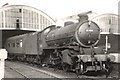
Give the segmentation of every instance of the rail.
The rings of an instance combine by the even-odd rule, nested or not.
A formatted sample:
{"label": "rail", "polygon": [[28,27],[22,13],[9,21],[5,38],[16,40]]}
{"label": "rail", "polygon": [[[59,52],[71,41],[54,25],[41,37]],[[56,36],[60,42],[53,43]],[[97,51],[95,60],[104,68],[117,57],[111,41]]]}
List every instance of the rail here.
{"label": "rail", "polygon": [[5,59],[7,59],[7,53],[6,49],[0,49],[0,80],[2,80],[4,77],[4,69]]}
{"label": "rail", "polygon": [[17,70],[9,66],[5,66],[16,72],[22,76],[27,80],[31,80],[28,76]]}

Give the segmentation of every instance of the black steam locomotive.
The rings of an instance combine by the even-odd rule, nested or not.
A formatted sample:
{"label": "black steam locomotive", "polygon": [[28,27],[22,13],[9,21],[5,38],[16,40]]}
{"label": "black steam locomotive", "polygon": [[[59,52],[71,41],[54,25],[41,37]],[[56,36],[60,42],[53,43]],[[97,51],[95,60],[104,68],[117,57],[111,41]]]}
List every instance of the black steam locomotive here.
{"label": "black steam locomotive", "polygon": [[109,67],[108,66],[109,62],[113,61],[114,60],[114,56],[108,54],[104,51],[104,47],[98,46],[97,43],[99,42],[100,36],[100,29],[98,25],[95,22],[87,20],[86,19],[84,16],[85,20],[81,20],[77,23],[72,23],[67,25],[63,27],[57,27],[53,25],[48,27],[41,31],[40,32],[30,33],[22,35],[11,37],[6,41],[6,48],[9,54],[9,59],[16,59],[22,61],[26,61],[30,63],[35,63],[39,65],[45,66],[60,67],[64,70],[66,71],[70,70],[74,70],[75,72],[79,74],[83,74],[88,71],[91,70],[95,70],[95,71],[99,70],[108,71]]}

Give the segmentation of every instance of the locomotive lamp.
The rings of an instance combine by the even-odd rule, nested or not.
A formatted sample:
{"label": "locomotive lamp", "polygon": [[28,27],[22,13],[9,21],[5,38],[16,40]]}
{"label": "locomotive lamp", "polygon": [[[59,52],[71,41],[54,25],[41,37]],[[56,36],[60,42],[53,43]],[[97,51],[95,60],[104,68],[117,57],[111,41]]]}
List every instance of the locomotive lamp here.
{"label": "locomotive lamp", "polygon": [[2,80],[3,77],[4,79],[4,62],[6,58],[7,60],[7,51],[4,49],[0,49],[0,80]]}

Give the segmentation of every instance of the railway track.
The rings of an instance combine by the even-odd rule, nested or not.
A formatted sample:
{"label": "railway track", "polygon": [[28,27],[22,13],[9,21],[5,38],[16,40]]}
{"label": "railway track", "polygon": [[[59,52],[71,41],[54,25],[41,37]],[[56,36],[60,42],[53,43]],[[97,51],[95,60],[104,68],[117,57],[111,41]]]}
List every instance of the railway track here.
{"label": "railway track", "polygon": [[6,68],[8,68],[12,70],[18,74],[22,76],[24,76],[22,77],[28,80],[30,80],[34,78],[38,78],[37,79],[41,78],[45,79],[43,78],[48,78],[58,80],[64,80],[69,79],[76,80],[80,79],[81,80],[116,80],[116,78],[111,79],[113,78],[111,77],[105,78],[105,76],[93,76],[81,75],[77,76],[75,73],[69,72],[65,72],[61,70],[56,70],[55,72],[53,68],[46,68],[48,67],[44,68],[38,68],[37,66],[33,66],[29,64],[26,64],[22,62],[13,62],[7,61],[6,64]]}
{"label": "railway track", "polygon": [[[22,77],[28,80],[31,80],[33,78],[53,78],[59,80],[62,80],[60,78],[62,77],[60,76],[59,76],[49,72],[50,71],[46,71],[41,69],[37,69],[33,67],[26,65],[14,62],[11,62],[7,61],[5,67],[8,68],[14,72],[16,72],[16,74],[18,74],[22,76],[24,76]],[[6,73],[5,72],[5,74],[6,74]],[[17,77],[16,76],[16,78],[17,78]]]}
{"label": "railway track", "polygon": [[30,78],[21,72],[9,66],[5,66],[8,68],[14,71],[22,76],[28,80],[32,80]]}

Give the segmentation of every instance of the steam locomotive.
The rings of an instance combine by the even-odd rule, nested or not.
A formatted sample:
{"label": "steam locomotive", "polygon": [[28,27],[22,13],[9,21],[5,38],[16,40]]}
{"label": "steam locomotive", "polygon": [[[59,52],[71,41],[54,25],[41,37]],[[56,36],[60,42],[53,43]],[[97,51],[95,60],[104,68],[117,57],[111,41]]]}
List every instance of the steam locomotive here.
{"label": "steam locomotive", "polygon": [[104,49],[106,48],[102,46],[98,46],[97,43],[99,42],[100,36],[100,29],[98,25],[95,22],[87,20],[86,19],[84,15],[81,16],[85,18],[76,23],[71,23],[63,27],[57,27],[54,25],[52,25],[39,32],[29,33],[12,37],[8,38],[6,41],[6,42],[5,46],[9,54],[9,59],[16,59],[21,61],[25,61],[31,63],[33,63],[44,66],[44,65],[48,66],[57,67],[57,66],[61,68],[65,71],[72,70],[76,72],[78,74],[83,74],[88,71],[91,70],[97,71],[98,70],[106,71],[106,73],[109,69],[109,63],[112,61],[114,61],[114,57],[113,55],[109,55]]}

